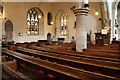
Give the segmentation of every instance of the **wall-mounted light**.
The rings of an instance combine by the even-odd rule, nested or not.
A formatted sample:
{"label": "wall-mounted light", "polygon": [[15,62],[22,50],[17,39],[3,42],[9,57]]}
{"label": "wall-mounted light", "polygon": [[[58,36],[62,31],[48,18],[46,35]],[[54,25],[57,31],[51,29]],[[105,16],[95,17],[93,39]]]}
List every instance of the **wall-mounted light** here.
{"label": "wall-mounted light", "polygon": [[53,22],[50,23],[53,24]]}
{"label": "wall-mounted light", "polygon": [[19,33],[19,36],[23,36],[23,33]]}
{"label": "wall-mounted light", "polygon": [[41,17],[41,15],[38,15],[39,20]]}
{"label": "wall-mounted light", "polygon": [[95,12],[95,15],[99,15],[99,13],[97,12]]}

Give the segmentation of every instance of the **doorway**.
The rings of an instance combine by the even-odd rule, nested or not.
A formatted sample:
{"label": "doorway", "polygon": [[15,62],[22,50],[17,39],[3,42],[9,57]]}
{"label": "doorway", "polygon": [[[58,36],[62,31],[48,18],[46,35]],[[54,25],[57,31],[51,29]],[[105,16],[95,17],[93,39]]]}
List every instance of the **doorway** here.
{"label": "doorway", "polygon": [[48,33],[47,36],[47,41],[49,44],[52,40],[51,35],[52,37],[51,33]]}

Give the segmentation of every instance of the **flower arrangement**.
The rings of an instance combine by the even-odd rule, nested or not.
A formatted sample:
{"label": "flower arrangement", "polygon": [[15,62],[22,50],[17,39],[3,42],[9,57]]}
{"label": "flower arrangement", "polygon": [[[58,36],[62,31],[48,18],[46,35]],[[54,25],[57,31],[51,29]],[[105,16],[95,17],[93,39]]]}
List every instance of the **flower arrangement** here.
{"label": "flower arrangement", "polygon": [[6,46],[7,44],[7,36],[3,35],[2,36],[2,46]]}

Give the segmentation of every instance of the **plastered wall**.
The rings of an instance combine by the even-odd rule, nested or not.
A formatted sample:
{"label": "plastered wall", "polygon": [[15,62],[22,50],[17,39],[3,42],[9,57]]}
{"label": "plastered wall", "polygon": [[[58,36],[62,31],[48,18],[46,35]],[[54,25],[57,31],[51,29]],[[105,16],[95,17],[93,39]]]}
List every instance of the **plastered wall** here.
{"label": "plastered wall", "polygon": [[[69,42],[71,41],[71,37],[76,35],[76,29],[74,27],[74,23],[76,19],[75,15],[74,15],[73,11],[70,10],[70,6],[78,4],[76,3],[66,3],[68,2],[62,3],[53,3],[47,2],[45,3],[41,2],[39,3],[35,2],[37,3],[27,2],[21,2],[13,3],[15,2],[10,3],[4,2],[3,4],[4,12],[4,16],[8,19],[10,19],[13,23],[13,40],[15,40],[17,42],[23,42],[27,41],[27,42],[31,41],[35,41],[45,39],[47,39],[47,33],[51,33],[53,37],[55,34],[55,28],[56,26],[59,27],[57,23],[57,22],[61,20],[58,20],[58,17],[56,20],[56,16],[59,10],[65,10],[68,14],[68,27],[69,33],[68,31],[69,35],[67,36],[56,36],[59,37],[66,37],[65,42]],[[27,11],[33,7],[37,7],[41,9],[40,10],[43,12],[44,16],[44,24],[43,22],[44,26],[44,33],[37,36],[27,36],[26,29],[26,23]],[[89,3],[90,7],[88,8],[90,9],[87,20],[87,31],[89,35],[90,33],[90,29],[91,31],[91,39],[94,44],[95,42],[95,37],[94,33],[99,32],[100,32],[101,28],[102,28],[101,23],[102,22],[97,19],[101,18],[100,8],[99,3]],[[51,12],[53,17],[53,25],[47,25],[47,13],[50,12]],[[3,20],[3,26],[2,33],[5,34],[4,28],[4,24],[6,20]],[[96,11],[100,12],[99,13],[99,14],[97,17],[95,14]],[[23,36],[19,36],[19,33],[23,33]]]}

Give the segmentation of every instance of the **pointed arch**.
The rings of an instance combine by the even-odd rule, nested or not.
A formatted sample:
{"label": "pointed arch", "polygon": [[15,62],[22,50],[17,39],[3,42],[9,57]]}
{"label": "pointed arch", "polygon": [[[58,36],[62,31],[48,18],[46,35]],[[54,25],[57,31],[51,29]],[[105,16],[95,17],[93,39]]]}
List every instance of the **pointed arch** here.
{"label": "pointed arch", "polygon": [[[44,21],[43,17],[44,17],[43,13],[39,8],[35,7],[30,9],[29,9],[27,13],[27,27],[26,31],[27,35],[39,35],[39,34],[43,29],[44,28],[40,26],[43,26],[43,21]],[[42,28],[42,30],[40,29],[38,28]]]}

